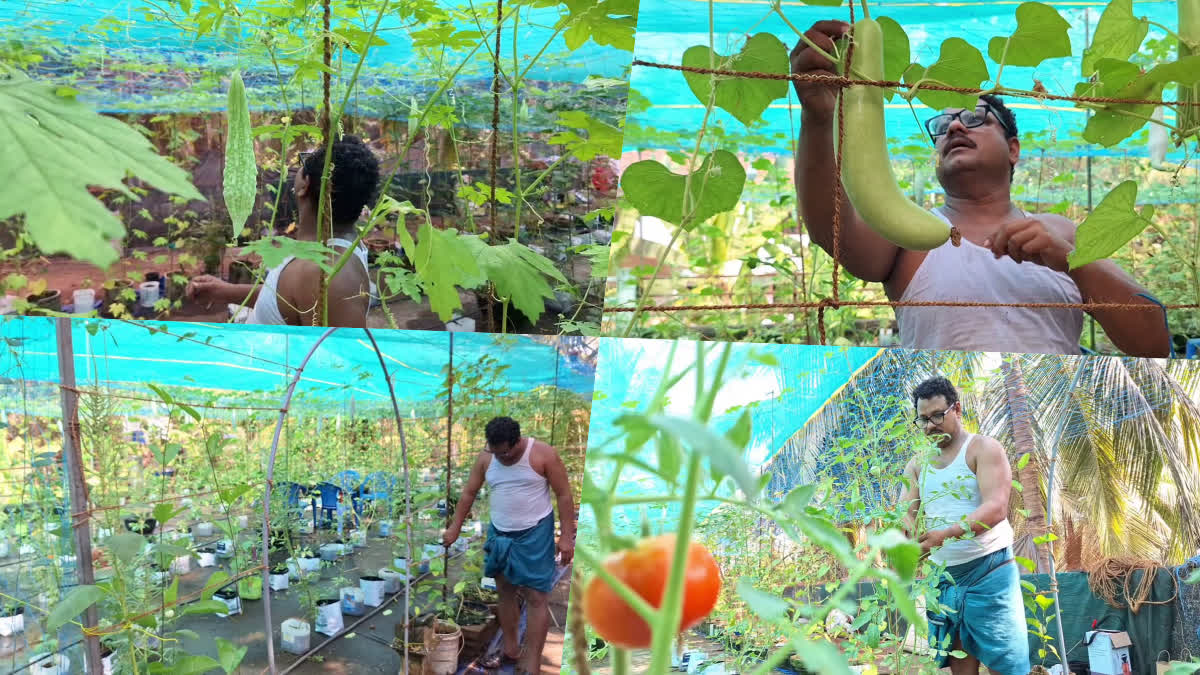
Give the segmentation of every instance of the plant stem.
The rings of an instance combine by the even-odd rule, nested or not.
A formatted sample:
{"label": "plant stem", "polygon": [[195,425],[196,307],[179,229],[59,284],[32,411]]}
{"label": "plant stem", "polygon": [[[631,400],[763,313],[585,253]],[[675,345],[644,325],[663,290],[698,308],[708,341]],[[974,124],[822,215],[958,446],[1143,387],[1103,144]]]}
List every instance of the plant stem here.
{"label": "plant stem", "polygon": [[684,231],[682,227],[677,227],[666,247],[662,251],[652,274],[648,280],[645,288],[638,298],[636,307],[632,317],[627,325],[622,337],[628,337],[648,301],[653,286],[668,256],[672,250],[677,240]]}
{"label": "plant stem", "polygon": [[[520,153],[519,131],[520,93],[522,86],[521,82],[514,80],[512,88],[512,109],[511,113],[512,123],[512,138],[514,189],[516,197],[514,205],[513,239],[519,242],[520,238],[522,209],[524,203],[521,172],[522,164]],[[518,30],[520,26],[520,8],[514,15],[514,23],[512,31],[513,59],[514,73],[520,68],[520,58],[518,44]]]}
{"label": "plant stem", "polygon": [[[694,523],[698,488],[700,480],[701,453],[693,451],[690,455],[681,514],[681,520],[676,536],[674,556],[665,596],[652,632],[652,660],[649,673],[664,673],[670,669],[672,643],[678,633],[682,615],[683,591]],[[698,349],[703,344],[697,343]]]}
{"label": "plant stem", "polygon": [[612,655],[612,671],[613,675],[628,675],[632,674],[631,654],[629,650],[618,648],[613,648],[611,653]]}

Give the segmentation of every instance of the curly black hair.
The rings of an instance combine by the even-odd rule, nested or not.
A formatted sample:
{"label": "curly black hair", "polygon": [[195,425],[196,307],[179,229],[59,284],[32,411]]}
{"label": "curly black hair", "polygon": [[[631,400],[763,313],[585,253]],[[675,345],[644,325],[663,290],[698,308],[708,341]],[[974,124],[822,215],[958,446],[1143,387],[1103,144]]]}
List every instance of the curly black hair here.
{"label": "curly black hair", "polygon": [[912,395],[915,410],[920,399],[929,400],[937,396],[943,396],[949,406],[959,401],[958,391],[946,377],[933,377],[922,382],[913,390]]}
{"label": "curly black hair", "polygon": [[[1005,131],[1006,140],[1018,137],[1018,128],[1014,113],[1010,110],[998,96],[991,94],[983,94],[979,98],[988,105],[991,110],[997,117]],[[1015,165],[1010,167],[1010,180],[1015,176]]]}
{"label": "curly black hair", "polygon": [[[333,143],[334,163],[330,178],[331,205],[333,222],[337,225],[352,224],[358,219],[364,206],[375,199],[380,179],[379,162],[372,152],[357,136],[345,135]],[[317,185],[325,168],[325,145],[321,144],[303,164],[304,174]],[[313,190],[310,199],[319,200],[319,190]]]}
{"label": "curly black hair", "polygon": [[494,418],[486,425],[485,436],[489,446],[514,445],[519,441],[521,436],[519,423],[509,417],[503,416]]}

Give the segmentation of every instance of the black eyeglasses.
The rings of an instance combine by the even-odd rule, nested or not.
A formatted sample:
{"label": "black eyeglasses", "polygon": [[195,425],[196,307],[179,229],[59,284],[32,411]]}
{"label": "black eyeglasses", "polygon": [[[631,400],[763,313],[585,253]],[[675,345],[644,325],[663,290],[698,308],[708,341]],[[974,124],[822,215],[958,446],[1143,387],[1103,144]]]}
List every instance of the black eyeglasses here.
{"label": "black eyeglasses", "polygon": [[952,113],[943,113],[927,119],[925,123],[926,129],[935,144],[939,136],[946,134],[951,123],[956,119],[960,120],[966,128],[976,128],[986,123],[987,115],[992,114],[1006,131],[1010,131],[1005,123],[990,106],[984,104],[978,106],[973,110],[963,110]]}
{"label": "black eyeglasses", "polygon": [[934,414],[927,417],[923,416],[919,416],[912,420],[913,424],[918,427],[922,427],[931,422],[935,425],[939,425],[944,421],[945,415],[955,408],[956,403],[951,405],[943,411]]}

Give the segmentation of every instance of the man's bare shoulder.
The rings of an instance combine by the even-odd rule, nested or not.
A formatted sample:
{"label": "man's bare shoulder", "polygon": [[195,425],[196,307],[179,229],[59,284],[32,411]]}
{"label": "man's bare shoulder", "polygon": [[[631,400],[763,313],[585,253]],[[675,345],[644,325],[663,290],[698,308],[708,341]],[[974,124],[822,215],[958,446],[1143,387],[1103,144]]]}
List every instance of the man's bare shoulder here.
{"label": "man's bare shoulder", "polygon": [[1006,449],[1000,441],[993,437],[977,434],[968,449],[968,460],[976,460],[981,457],[985,457],[1006,456]]}

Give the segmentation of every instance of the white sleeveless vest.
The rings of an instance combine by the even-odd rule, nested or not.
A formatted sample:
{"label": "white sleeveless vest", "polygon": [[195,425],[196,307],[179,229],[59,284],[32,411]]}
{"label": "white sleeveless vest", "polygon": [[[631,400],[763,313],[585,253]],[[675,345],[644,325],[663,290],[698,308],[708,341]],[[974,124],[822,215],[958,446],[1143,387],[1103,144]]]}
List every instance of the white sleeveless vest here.
{"label": "white sleeveless vest", "polygon": [[519,460],[511,466],[505,466],[493,457],[485,473],[489,491],[491,521],[500,532],[513,532],[526,530],[534,526],[553,511],[549,481],[531,467],[530,458],[534,441],[531,436],[528,441],[524,452]]}
{"label": "white sleeveless vest", "polygon": [[[925,531],[941,529],[954,525],[973,512],[981,505],[982,499],[977,477],[970,469],[967,462],[967,450],[975,435],[970,434],[949,466],[943,469],[932,466],[921,467],[919,493],[925,517]],[[971,538],[951,540],[930,553],[934,562],[950,566],[966,563],[1012,545],[1015,536],[1010,522],[1006,518],[995,526]]]}

